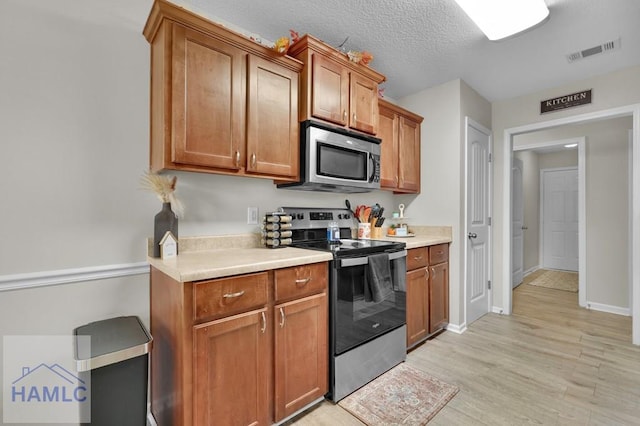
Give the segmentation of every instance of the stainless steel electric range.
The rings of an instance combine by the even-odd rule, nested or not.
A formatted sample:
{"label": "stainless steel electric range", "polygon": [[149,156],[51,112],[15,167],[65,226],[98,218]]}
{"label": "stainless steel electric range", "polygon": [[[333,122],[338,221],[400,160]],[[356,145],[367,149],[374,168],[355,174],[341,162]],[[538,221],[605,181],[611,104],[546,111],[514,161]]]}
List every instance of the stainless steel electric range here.
{"label": "stainless steel electric range", "polygon": [[[283,211],[292,216],[292,246],[302,248],[332,252],[333,258],[329,265],[330,355],[330,390],[327,396],[334,401],[338,401],[396,365],[404,361],[406,356],[406,251],[404,242],[373,240],[363,240],[351,239],[351,228],[358,223],[349,209],[304,208],[284,207]],[[327,225],[336,221],[340,229],[340,241],[336,243],[327,241]]]}

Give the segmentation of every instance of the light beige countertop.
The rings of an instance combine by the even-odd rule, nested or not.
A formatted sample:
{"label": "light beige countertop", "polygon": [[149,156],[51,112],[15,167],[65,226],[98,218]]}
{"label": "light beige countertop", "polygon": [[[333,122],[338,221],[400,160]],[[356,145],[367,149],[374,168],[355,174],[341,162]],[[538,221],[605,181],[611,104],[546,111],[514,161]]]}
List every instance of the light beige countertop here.
{"label": "light beige countertop", "polygon": [[429,246],[439,244],[452,242],[452,231],[451,227],[419,226],[410,226],[409,228],[412,232],[413,236],[404,237],[390,236],[384,235],[379,239],[383,240],[404,242],[407,249]]}
{"label": "light beige countertop", "polygon": [[181,252],[177,257],[165,260],[149,257],[148,260],[151,265],[177,281],[185,282],[202,280],[263,271],[333,260],[332,253],[288,247],[284,248],[272,249],[261,247],[259,248],[243,248],[217,249]]}
{"label": "light beige countertop", "polygon": [[[151,265],[177,281],[185,282],[203,280],[289,267],[333,260],[332,254],[328,252],[287,247],[285,248],[269,249],[259,245],[259,234],[245,234],[221,236],[180,238],[178,257],[165,260],[148,256],[148,260]],[[414,233],[414,237],[396,237],[384,236],[379,239],[405,242],[407,249],[452,242],[452,227],[427,227],[413,226],[409,229]]]}

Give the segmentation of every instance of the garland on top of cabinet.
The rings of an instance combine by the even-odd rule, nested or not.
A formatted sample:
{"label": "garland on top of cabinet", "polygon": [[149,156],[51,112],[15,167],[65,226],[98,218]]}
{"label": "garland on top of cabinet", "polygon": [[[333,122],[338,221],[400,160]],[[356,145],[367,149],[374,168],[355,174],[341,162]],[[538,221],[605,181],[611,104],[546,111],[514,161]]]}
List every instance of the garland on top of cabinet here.
{"label": "garland on top of cabinet", "polygon": [[[285,36],[278,38],[272,48],[278,53],[283,55],[287,53],[291,45],[296,43],[300,38],[299,33],[291,28],[290,31],[290,38]],[[350,50],[344,53],[350,61],[362,65],[368,66],[373,59],[373,55],[367,51],[360,51]],[[342,47],[348,38],[347,39],[338,47]]]}

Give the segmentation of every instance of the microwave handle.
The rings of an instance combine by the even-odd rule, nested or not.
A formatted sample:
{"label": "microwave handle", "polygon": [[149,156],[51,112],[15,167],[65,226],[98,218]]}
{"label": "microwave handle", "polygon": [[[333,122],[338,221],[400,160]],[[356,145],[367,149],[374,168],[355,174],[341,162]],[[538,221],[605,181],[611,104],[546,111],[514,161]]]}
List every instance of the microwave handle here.
{"label": "microwave handle", "polygon": [[[363,256],[361,257],[340,259],[340,267],[345,268],[343,267],[348,267],[364,265],[368,264],[368,256]],[[407,250],[402,250],[397,252],[389,253],[389,260],[392,261],[407,256]]]}
{"label": "microwave handle", "polygon": [[376,162],[372,153],[369,153],[369,160],[372,165],[372,172],[369,178],[369,183],[372,183],[377,173],[376,164]]}

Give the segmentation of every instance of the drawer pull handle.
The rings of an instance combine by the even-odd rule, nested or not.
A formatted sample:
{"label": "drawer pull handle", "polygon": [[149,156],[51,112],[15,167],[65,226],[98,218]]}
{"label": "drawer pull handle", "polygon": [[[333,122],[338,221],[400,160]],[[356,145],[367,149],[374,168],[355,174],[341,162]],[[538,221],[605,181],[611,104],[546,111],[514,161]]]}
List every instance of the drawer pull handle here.
{"label": "drawer pull handle", "polygon": [[252,167],[255,167],[256,165],[256,155],[254,152],[251,157],[251,163]]}
{"label": "drawer pull handle", "polygon": [[421,256],[414,256],[414,260],[419,261],[417,260],[422,260],[423,257]]}
{"label": "drawer pull handle", "polygon": [[234,298],[239,297],[245,294],[245,291],[243,290],[235,293],[227,293],[222,296],[225,298]]}
{"label": "drawer pull handle", "polygon": [[240,152],[238,151],[236,151],[235,158],[236,166],[239,167],[240,163]]}
{"label": "drawer pull handle", "polygon": [[261,312],[262,322],[261,332],[264,334],[266,330],[266,317],[264,312],[265,311]]}
{"label": "drawer pull handle", "polygon": [[310,282],[311,278],[309,277],[308,277],[304,279],[297,279],[296,278],[295,283],[303,286]]}
{"label": "drawer pull handle", "polygon": [[281,328],[284,327],[285,321],[285,315],[283,309],[283,308],[278,309],[280,310],[281,319],[280,324],[279,324]]}

